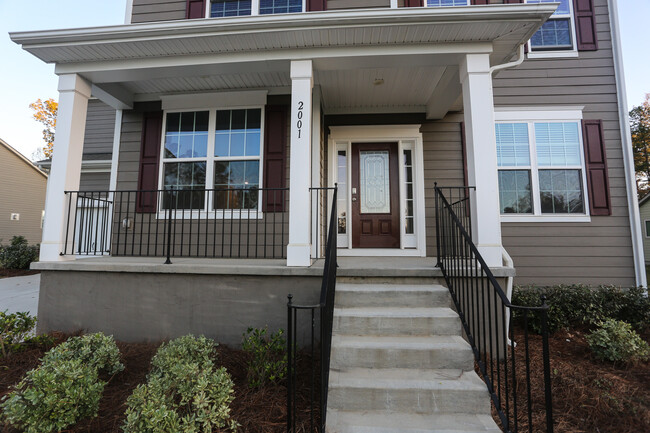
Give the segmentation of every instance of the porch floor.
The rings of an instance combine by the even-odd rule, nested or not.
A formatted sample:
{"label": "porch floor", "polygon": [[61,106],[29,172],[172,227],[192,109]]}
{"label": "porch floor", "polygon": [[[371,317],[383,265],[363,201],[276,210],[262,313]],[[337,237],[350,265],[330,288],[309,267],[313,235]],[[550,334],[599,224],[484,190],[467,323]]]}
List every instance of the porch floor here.
{"label": "porch floor", "polygon": [[[104,256],[54,262],[36,262],[31,264],[31,269],[46,271],[115,272],[181,274],[250,275],[302,276],[321,276],[325,259],[317,259],[310,267],[288,267],[285,259],[255,259],[233,258],[224,259],[190,258],[171,258],[172,264],[164,265],[165,257],[122,257]],[[436,259],[431,257],[339,257],[337,275],[341,277],[396,277],[403,276],[433,278],[442,277],[441,270],[435,267]],[[496,277],[514,276],[514,268],[499,267],[491,269]]]}

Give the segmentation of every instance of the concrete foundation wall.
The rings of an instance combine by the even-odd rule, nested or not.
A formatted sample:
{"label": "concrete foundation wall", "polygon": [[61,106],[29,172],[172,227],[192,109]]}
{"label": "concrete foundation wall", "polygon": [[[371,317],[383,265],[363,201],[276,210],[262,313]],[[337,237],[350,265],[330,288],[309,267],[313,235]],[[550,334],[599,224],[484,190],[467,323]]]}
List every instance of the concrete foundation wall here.
{"label": "concrete foundation wall", "polygon": [[[205,335],[224,345],[239,346],[246,328],[268,326],[270,330],[287,329],[287,294],[294,294],[294,303],[313,304],[319,300],[321,278],[305,276],[271,276],[168,274],[143,273],[43,271],[41,277],[38,317],[38,332],[42,333],[56,330],[66,332],[85,331],[110,333],[117,339],[128,342],[165,340],[190,333]],[[310,321],[306,317],[299,317],[298,336],[299,345],[307,345]]]}

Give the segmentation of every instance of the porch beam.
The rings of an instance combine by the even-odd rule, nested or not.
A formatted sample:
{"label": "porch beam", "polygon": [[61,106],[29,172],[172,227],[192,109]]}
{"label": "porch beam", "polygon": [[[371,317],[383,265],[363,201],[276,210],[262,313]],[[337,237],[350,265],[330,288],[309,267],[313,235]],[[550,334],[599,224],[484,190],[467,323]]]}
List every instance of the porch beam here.
{"label": "porch beam", "polygon": [[448,112],[451,107],[462,93],[462,89],[459,76],[459,72],[457,68],[449,66],[445,70],[429,100],[426,109],[426,119],[442,119]]}
{"label": "porch beam", "polygon": [[468,183],[476,188],[475,193],[470,195],[472,222],[472,231],[476,245],[488,266],[502,267],[502,247],[499,202],[497,161],[493,91],[489,56],[485,54],[471,54],[466,56],[460,64],[460,81],[462,86],[467,153]]}
{"label": "porch beam", "polygon": [[311,211],[310,207],[311,163],[313,91],[313,66],[311,60],[291,61],[290,74],[292,83],[290,128],[291,132],[290,153],[290,174],[289,237],[289,244],[287,248],[287,266],[311,266]]}
{"label": "porch beam", "polygon": [[[81,166],[88,100],[91,95],[91,84],[78,75],[60,75],[58,84],[59,98],[57,121],[57,128],[53,150],[52,164],[47,187],[42,241],[40,251],[40,261],[56,261],[75,258],[72,256],[60,256],[66,242],[66,233],[68,229],[74,230],[73,222],[68,220],[68,208],[65,198],[65,191],[79,190]],[[69,236],[68,242],[72,243],[72,236]]]}
{"label": "porch beam", "polygon": [[121,84],[115,83],[110,83],[98,84],[92,83],[92,95],[113,108],[117,110],[129,110],[133,108],[133,94]]}

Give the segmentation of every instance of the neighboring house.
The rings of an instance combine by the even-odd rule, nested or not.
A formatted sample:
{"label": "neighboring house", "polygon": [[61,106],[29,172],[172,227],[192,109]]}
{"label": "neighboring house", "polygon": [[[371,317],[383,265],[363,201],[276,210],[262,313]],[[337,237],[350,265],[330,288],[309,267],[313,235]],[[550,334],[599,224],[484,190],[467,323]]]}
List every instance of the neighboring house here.
{"label": "neighboring house", "polygon": [[0,244],[8,244],[14,236],[24,236],[30,244],[37,244],[41,241],[47,181],[47,175],[37,167],[28,159],[0,138],[0,183],[2,187],[0,191]]}
{"label": "neighboring house", "polygon": [[[129,0],[125,25],[12,33],[10,38],[42,61],[53,64],[59,79],[59,113],[39,269],[43,269],[39,306],[39,329],[102,329],[126,340],[157,339],[191,332],[211,334],[226,343],[237,344],[247,326],[285,326],[287,292],[299,303],[318,301],[326,222],[332,195],[331,188],[338,184],[337,233],[339,275],[357,283],[380,277],[410,280],[441,276],[435,261],[438,244],[434,184],[445,188],[484,260],[506,288],[515,283],[546,285],[564,283],[646,285],[615,0],[471,0],[309,0]],[[463,352],[463,362],[440,365],[472,373],[471,351],[458,338],[432,349],[431,341],[363,340],[339,334],[332,351],[350,350],[339,362],[383,359],[382,367],[398,367],[412,355],[434,362],[428,351]],[[99,141],[112,144],[109,186],[103,190],[84,187],[82,174],[90,149]],[[398,316],[371,308],[348,311],[351,322],[371,324],[359,338],[388,329],[382,326]],[[411,324],[429,320],[441,310],[394,312]],[[340,389],[329,402],[362,403],[372,400]],[[361,375],[338,382],[385,386]],[[405,306],[409,285],[403,293],[384,307]],[[108,122],[102,103],[116,111],[113,132]],[[490,411],[462,397],[468,411]],[[417,370],[399,377],[418,379]],[[353,422],[334,416],[333,424]],[[162,264],[168,251],[174,264]],[[77,256],[103,256],[79,261]]]}
{"label": "neighboring house", "polygon": [[650,200],[650,194],[646,194],[639,202],[640,220],[641,222],[645,261],[646,264],[650,264],[650,207],[648,204]]}

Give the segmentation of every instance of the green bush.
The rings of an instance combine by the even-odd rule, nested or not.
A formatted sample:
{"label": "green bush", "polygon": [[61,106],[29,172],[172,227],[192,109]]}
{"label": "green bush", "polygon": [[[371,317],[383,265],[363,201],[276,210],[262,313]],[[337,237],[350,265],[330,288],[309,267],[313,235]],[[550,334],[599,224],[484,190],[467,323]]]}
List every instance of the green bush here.
{"label": "green bush", "polygon": [[629,324],[622,321],[609,319],[598,324],[598,328],[586,337],[588,343],[597,358],[616,363],[632,363],[647,360],[650,354],[650,349],[648,345],[632,328]]}
{"label": "green bush", "polygon": [[251,355],[251,359],[248,364],[248,385],[253,388],[262,386],[268,382],[276,382],[285,378],[287,373],[287,362],[286,341],[283,336],[284,331],[281,329],[267,336],[268,332],[268,328],[249,328],[245,334],[242,343],[242,348]]}
{"label": "green bush", "polygon": [[53,344],[54,340],[51,336],[46,335],[34,336],[34,329],[37,322],[36,318],[26,312],[8,313],[5,311],[0,313],[0,355],[5,358],[9,353],[19,351],[29,345],[49,346]]}
{"label": "green bush", "polygon": [[[548,321],[550,332],[566,327],[592,325],[609,318],[628,322],[637,330],[641,332],[647,330],[650,325],[650,299],[646,296],[643,288],[624,289],[611,286],[602,286],[594,288],[583,285],[560,285],[549,287],[515,287],[513,294],[512,301],[514,305],[535,306],[541,305],[540,299],[542,295],[546,296],[549,309],[549,316]],[[529,314],[528,319],[530,328],[536,332],[541,332],[540,314]],[[514,319],[522,319],[521,312],[515,311]]]}
{"label": "green bush", "polygon": [[29,246],[27,240],[22,236],[14,236],[11,241],[10,245],[0,246],[0,267],[8,269],[29,269],[30,264],[38,259],[39,252],[39,248],[37,245]]}
{"label": "green bush", "polygon": [[46,353],[39,368],[27,372],[25,376],[3,400],[0,406],[2,417],[6,422],[28,433],[46,433],[63,430],[83,418],[96,416],[101,396],[106,382],[98,378],[100,370],[111,374],[123,370],[123,366],[119,361],[119,353],[113,339],[102,334],[93,334],[72,338]]}
{"label": "green bush", "polygon": [[171,341],[161,346],[152,360],[152,369],[148,377],[147,383],[137,387],[127,401],[126,419],[122,429],[127,433],[187,433],[210,432],[217,428],[229,428],[235,432],[237,424],[230,416],[230,404],[233,400],[233,383],[225,368],[215,368],[212,358],[215,354],[215,342],[206,338],[188,335]]}

